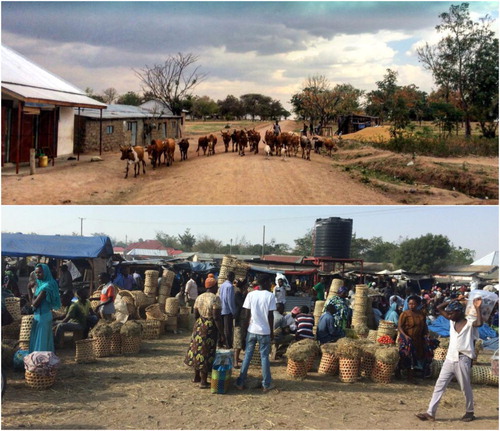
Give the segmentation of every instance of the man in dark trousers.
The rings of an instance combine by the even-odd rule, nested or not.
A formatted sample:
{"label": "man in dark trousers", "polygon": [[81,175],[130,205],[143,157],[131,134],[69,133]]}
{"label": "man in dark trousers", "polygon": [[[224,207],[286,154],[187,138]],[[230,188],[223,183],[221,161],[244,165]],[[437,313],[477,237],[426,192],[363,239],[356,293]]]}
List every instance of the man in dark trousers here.
{"label": "man in dark trousers", "polygon": [[231,271],[228,272],[226,281],[219,287],[218,294],[220,298],[222,306],[221,312],[222,322],[223,320],[224,335],[226,340],[226,344],[229,349],[233,349],[233,320],[236,313],[235,298],[235,291],[233,285],[235,277],[235,273]]}

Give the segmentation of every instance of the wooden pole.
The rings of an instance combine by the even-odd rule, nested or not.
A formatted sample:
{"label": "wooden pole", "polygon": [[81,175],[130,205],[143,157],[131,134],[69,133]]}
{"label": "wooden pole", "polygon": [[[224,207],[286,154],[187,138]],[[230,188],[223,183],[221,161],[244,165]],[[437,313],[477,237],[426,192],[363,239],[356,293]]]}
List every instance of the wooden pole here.
{"label": "wooden pole", "polygon": [[36,150],[33,148],[31,148],[30,151],[30,175],[35,175],[36,171]]}

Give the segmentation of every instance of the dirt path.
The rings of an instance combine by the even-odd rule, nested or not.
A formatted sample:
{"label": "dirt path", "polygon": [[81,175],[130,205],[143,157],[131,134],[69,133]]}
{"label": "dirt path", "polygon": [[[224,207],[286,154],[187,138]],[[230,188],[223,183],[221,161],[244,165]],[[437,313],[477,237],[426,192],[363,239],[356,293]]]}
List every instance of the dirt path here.
{"label": "dirt path", "polygon": [[[341,148],[332,158],[325,155],[311,154],[311,161],[302,160],[300,156],[285,159],[274,157],[267,159],[263,153],[263,141],[258,155],[247,153],[243,158],[232,152],[225,153],[220,135],[215,156],[208,157],[195,153],[198,135],[190,135],[190,145],[187,161],[180,162],[179,149],[176,150],[176,162],[170,167],[162,166],[153,171],[148,160],[147,173],[134,178],[132,173],[127,180],[123,178],[125,165],[118,153],[104,153],[100,162],[92,162],[89,155],[82,156],[80,161],[56,160],[56,167],[38,168],[35,176],[30,176],[25,167],[20,175],[13,174],[11,169],[4,169],[2,176],[2,204],[9,205],[40,204],[107,205],[111,204],[132,205],[243,205],[364,205],[419,204],[496,204],[495,200],[484,201],[449,187],[443,188],[419,179],[417,185],[366,177],[366,171],[379,159],[381,164],[401,163],[405,166],[411,159],[404,155],[397,155],[368,146],[355,150]],[[419,165],[446,164],[457,170],[474,169],[493,179],[498,179],[498,159],[478,158],[473,157],[465,159],[448,159],[418,158]],[[296,121],[282,121],[282,131],[291,131],[298,128]],[[263,135],[270,125],[256,128]]]}
{"label": "dirt path", "polygon": [[[74,360],[74,347],[68,346],[57,354],[64,360],[55,384],[50,390],[38,391],[26,387],[22,373],[8,371],[9,384],[2,405],[2,429],[214,429],[229,429],[296,430],[319,429],[367,430],[380,429],[407,430],[467,430],[498,429],[498,387],[473,385],[476,421],[467,424],[459,421],[464,412],[464,399],[457,383],[452,383],[442,399],[436,423],[421,422],[413,415],[426,407],[432,393],[434,379],[423,380],[417,386],[399,380],[389,384],[377,384],[365,378],[354,384],[340,383],[338,376],[325,376],[313,371],[302,381],[292,380],[286,374],[285,360],[271,361],[271,370],[276,389],[266,394],[255,388],[260,382],[260,368],[250,367],[249,389],[240,392],[231,387],[226,395],[212,394],[191,383],[192,371],[182,363],[189,339],[186,330],[183,334],[168,334],[157,340],[144,341],[141,351],[137,356],[99,358],[97,363],[75,365]],[[480,356],[484,362],[488,361],[490,354]]]}

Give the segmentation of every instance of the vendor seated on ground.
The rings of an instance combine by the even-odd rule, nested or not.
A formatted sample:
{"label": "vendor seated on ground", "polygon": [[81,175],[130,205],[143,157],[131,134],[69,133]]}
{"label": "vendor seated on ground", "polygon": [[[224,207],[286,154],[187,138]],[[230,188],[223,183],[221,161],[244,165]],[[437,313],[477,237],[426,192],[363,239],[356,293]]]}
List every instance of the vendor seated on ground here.
{"label": "vendor seated on ground", "polygon": [[295,334],[297,329],[297,325],[296,318],[300,313],[300,307],[296,306],[291,310],[291,312],[284,315],[286,322],[289,327],[291,333]]}
{"label": "vendor seated on ground", "polygon": [[77,290],[77,296],[78,300],[70,304],[66,315],[60,323],[55,323],[53,328],[55,337],[54,341],[56,346],[62,347],[64,334],[66,332],[70,332],[81,331],[83,335],[87,328],[87,319],[89,315],[90,305],[88,298],[88,292],[84,287]]}
{"label": "vendor seated on ground", "polygon": [[295,339],[294,335],[290,331],[289,321],[286,318],[284,314],[284,308],[285,308],[283,303],[277,303],[277,309],[273,312],[274,316],[274,340],[272,341],[271,352],[271,359],[274,360],[279,356],[281,351],[286,351],[286,347]]}
{"label": "vendor seated on ground", "polygon": [[304,305],[300,309],[300,314],[296,318],[297,326],[297,330],[295,336],[296,340],[301,340],[306,338],[310,339],[314,339],[314,335],[313,331],[314,325],[314,317],[309,311],[309,307]]}
{"label": "vendor seated on ground", "polygon": [[335,306],[332,304],[328,304],[325,311],[320,317],[317,327],[317,333],[316,338],[320,344],[323,344],[331,342],[335,342],[342,337],[342,333],[335,325],[335,320],[333,316],[335,312]]}

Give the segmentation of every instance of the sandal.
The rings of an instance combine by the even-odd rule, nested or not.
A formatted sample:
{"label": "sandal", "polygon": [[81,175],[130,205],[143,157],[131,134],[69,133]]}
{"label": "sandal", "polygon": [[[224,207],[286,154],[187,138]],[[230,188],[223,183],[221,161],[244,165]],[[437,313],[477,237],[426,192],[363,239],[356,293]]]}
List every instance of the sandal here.
{"label": "sandal", "polygon": [[211,386],[207,383],[200,383],[199,388],[202,389],[206,389],[210,387]]}
{"label": "sandal", "polygon": [[426,413],[420,413],[416,414],[416,417],[423,421],[428,421],[426,420],[433,421],[436,419],[434,417],[425,412]]}
{"label": "sandal", "polygon": [[461,419],[461,421],[466,422],[470,422],[474,420],[475,418],[474,413],[472,412],[467,412]]}

